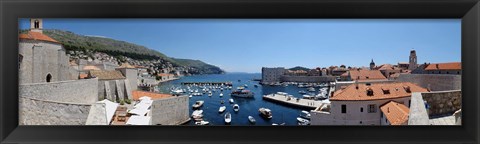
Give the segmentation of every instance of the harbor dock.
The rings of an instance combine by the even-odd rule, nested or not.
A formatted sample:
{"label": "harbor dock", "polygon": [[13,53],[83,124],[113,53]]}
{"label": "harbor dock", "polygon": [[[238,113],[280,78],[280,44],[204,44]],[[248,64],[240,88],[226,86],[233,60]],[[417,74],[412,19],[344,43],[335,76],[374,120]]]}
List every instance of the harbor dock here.
{"label": "harbor dock", "polygon": [[223,85],[221,84],[228,86],[232,86],[232,82],[183,82],[180,84],[185,85]]}
{"label": "harbor dock", "polygon": [[308,99],[298,98],[290,96],[283,95],[277,94],[268,94],[270,95],[265,95],[264,94],[263,99],[279,103],[297,107],[311,110],[315,109],[323,104],[321,101],[310,100]]}

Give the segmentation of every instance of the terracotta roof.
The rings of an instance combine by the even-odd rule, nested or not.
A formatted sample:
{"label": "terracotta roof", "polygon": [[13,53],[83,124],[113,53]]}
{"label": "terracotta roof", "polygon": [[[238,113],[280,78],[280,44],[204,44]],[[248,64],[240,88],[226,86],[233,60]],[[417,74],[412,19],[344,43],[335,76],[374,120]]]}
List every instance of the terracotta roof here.
{"label": "terracotta roof", "polygon": [[385,79],[386,81],[386,77],[378,70],[352,70],[348,71],[352,80],[380,80]]}
{"label": "terracotta roof", "polygon": [[[409,97],[414,92],[429,92],[426,88],[421,87],[409,82],[394,82],[392,83],[363,83],[351,84],[344,89],[338,90],[334,92],[334,96],[329,99],[332,101],[361,101],[372,100],[391,99],[396,98]],[[367,95],[367,92],[371,90],[372,95]],[[409,88],[410,92],[407,91]],[[358,84],[358,89],[357,87]]]}
{"label": "terracotta roof", "polygon": [[88,66],[84,66],[83,69],[84,70],[102,70],[96,66],[90,65],[86,65]]}
{"label": "terracotta roof", "polygon": [[57,43],[61,43],[52,38],[39,32],[35,32],[29,31],[28,33],[24,34],[19,34],[19,39],[23,39],[36,40],[52,42]]}
{"label": "terracotta roof", "polygon": [[388,64],[384,64],[382,65],[381,65],[375,69],[379,70],[399,70],[399,68],[392,66],[394,65]]}
{"label": "terracotta roof", "polygon": [[174,74],[164,73],[160,73],[156,75],[160,76],[174,76]]}
{"label": "terracotta roof", "polygon": [[79,78],[82,79],[84,79],[88,77],[88,74],[81,73],[80,75],[79,73]]}
{"label": "terracotta roof", "polygon": [[138,99],[144,96],[150,97],[152,100],[156,99],[160,99],[169,97],[173,97],[172,96],[171,94],[163,94],[150,92],[142,91],[134,90],[136,91],[132,91],[133,100],[140,100]]}
{"label": "terracotta roof", "polygon": [[406,106],[402,104],[398,103],[394,101],[390,101],[382,106],[380,108],[382,112],[386,117],[386,118],[390,123],[392,125],[400,125],[404,124],[408,121],[409,113],[409,108]]}
{"label": "terracotta roof", "polygon": [[433,63],[428,65],[425,69],[426,70],[459,70],[463,69],[461,67],[461,62],[451,62],[449,63]]}
{"label": "terracotta roof", "polygon": [[136,68],[128,63],[121,63],[123,64],[119,67],[117,68],[130,68],[128,69],[132,68],[132,69]]}
{"label": "terracotta roof", "polygon": [[125,79],[125,78],[121,72],[116,70],[93,70],[89,72],[92,77],[96,77],[100,80],[110,80],[121,79]]}

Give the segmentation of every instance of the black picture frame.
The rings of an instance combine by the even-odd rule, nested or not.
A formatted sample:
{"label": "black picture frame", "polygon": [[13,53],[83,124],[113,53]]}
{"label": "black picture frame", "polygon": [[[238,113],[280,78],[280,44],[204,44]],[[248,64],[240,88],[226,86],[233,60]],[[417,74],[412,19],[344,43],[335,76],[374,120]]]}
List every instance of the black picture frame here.
{"label": "black picture frame", "polygon": [[[81,0],[15,0],[1,0],[0,5],[1,22],[0,77],[0,143],[66,143],[70,142],[83,143],[97,142],[126,143],[479,143],[479,77],[480,5],[478,0],[290,0],[286,1],[272,0],[146,0],[139,1],[131,0]],[[463,95],[462,118],[462,126],[412,126],[392,127],[370,126],[309,126],[305,127],[287,126],[280,127],[260,126],[251,127],[237,126],[226,127],[222,126],[197,127],[185,126],[122,126],[118,127],[108,126],[18,126],[18,18],[48,18],[263,18],[267,19],[276,18],[390,18],[438,19],[447,18],[457,18],[462,19],[462,91]]]}

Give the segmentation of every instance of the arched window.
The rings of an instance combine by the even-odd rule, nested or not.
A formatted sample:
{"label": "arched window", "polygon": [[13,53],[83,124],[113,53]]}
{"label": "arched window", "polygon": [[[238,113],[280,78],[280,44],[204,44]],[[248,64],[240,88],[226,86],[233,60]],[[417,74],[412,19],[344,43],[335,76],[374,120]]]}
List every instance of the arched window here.
{"label": "arched window", "polygon": [[363,112],[363,106],[360,110],[360,112]]}
{"label": "arched window", "polygon": [[51,74],[48,74],[46,77],[46,82],[50,82],[52,77]]}
{"label": "arched window", "polygon": [[37,29],[39,28],[39,22],[40,21],[36,20],[34,22],[34,28]]}

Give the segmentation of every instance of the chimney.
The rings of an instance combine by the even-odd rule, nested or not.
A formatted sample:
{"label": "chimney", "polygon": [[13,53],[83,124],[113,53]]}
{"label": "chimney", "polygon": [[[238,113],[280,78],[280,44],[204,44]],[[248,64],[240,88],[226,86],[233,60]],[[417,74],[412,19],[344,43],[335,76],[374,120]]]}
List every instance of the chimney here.
{"label": "chimney", "polygon": [[358,81],[355,81],[355,87],[358,91],[359,88],[358,83]]}
{"label": "chimney", "polygon": [[436,69],[439,69],[439,64],[436,64]]}
{"label": "chimney", "polygon": [[391,112],[389,111],[389,107],[387,107],[387,113]]}

